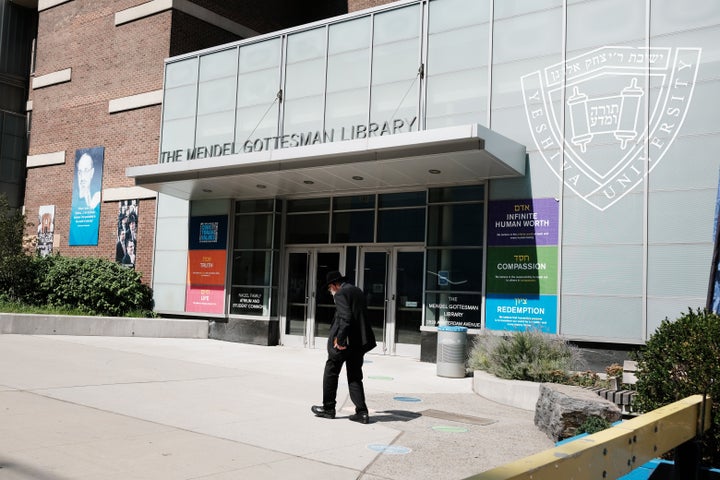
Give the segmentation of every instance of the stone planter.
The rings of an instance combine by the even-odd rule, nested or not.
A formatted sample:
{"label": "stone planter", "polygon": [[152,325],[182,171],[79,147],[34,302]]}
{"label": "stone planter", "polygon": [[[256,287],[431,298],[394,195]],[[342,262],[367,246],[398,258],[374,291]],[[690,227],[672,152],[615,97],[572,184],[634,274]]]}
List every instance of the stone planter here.
{"label": "stone planter", "polygon": [[534,411],[540,394],[540,383],[528,381],[501,379],[483,371],[473,371],[473,391],[483,397],[502,404],[530,411]]}

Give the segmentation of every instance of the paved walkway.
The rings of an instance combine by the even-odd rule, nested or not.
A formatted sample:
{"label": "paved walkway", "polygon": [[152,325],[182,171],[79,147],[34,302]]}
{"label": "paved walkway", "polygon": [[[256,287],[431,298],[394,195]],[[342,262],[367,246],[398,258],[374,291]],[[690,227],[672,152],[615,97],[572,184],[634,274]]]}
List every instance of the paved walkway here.
{"label": "paved walkway", "polygon": [[550,440],[533,426],[533,413],[493,403],[473,393],[471,379],[438,378],[435,365],[405,358],[368,354],[364,372],[371,423],[363,426],[345,419],[353,410],[342,380],[338,400],[342,408],[335,420],[315,418],[308,409],[321,400],[321,376],[325,355],[323,351],[284,347],[264,347],[211,340],[99,337],[0,335],[0,479],[6,480],[265,479],[459,479],[554,446]]}

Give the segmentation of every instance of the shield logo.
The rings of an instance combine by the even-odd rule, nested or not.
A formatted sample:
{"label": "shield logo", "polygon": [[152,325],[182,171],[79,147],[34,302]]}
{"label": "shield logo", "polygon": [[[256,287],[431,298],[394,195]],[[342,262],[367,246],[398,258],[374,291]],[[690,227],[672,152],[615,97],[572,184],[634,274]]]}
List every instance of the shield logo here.
{"label": "shield logo", "polygon": [[570,189],[600,211],[607,209],[635,188],[661,160],[679,132],[692,97],[701,53],[700,48],[656,48],[605,46],[524,76],[521,80],[527,117],[535,143],[549,167]]}

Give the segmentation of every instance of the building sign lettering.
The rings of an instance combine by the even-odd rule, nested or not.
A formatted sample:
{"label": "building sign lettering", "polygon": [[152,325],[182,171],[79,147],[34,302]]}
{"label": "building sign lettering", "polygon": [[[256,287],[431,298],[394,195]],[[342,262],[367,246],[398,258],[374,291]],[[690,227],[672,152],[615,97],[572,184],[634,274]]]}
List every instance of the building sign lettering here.
{"label": "building sign lettering", "polygon": [[388,120],[381,123],[372,122],[368,125],[354,125],[347,127],[332,128],[324,131],[312,131],[251,139],[241,143],[233,142],[166,151],[161,151],[159,163],[171,163],[246,153],[250,153],[328,143],[350,140],[363,139],[375,136],[382,136],[413,131],[417,125],[417,116],[412,118]]}

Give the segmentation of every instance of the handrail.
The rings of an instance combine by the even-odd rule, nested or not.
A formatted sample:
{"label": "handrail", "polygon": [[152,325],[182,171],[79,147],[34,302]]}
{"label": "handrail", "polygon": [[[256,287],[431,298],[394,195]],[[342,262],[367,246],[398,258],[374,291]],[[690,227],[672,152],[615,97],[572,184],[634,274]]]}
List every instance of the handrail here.
{"label": "handrail", "polygon": [[700,395],[693,395],[598,432],[467,478],[467,480],[551,480],[578,478],[616,479],[664,453],[689,441],[710,428],[711,424],[710,399]]}

